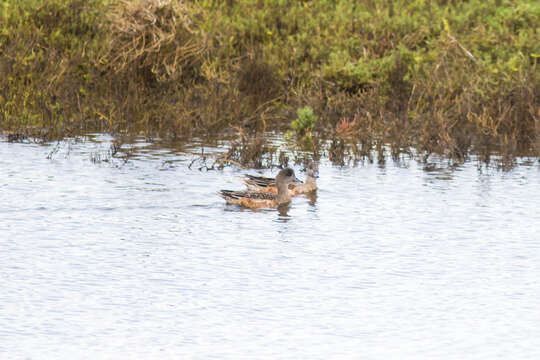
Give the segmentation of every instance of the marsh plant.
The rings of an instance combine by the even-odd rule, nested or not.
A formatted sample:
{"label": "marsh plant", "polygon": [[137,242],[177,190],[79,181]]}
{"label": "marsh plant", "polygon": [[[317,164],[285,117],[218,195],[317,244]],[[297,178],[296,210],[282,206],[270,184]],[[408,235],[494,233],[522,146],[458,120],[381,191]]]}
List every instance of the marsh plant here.
{"label": "marsh plant", "polygon": [[313,110],[310,106],[306,106],[298,109],[297,112],[297,119],[291,122],[291,127],[299,137],[307,136],[311,137],[312,132],[315,128],[318,119]]}
{"label": "marsh plant", "polygon": [[9,133],[12,139],[34,136],[52,139],[93,131],[126,134],[158,135],[162,138],[189,138],[193,136],[226,136],[235,125],[258,138],[268,130],[291,131],[296,138],[318,140],[310,143],[316,152],[323,143],[343,144],[343,149],[372,149],[388,144],[394,157],[413,148],[417,153],[441,155],[461,161],[471,153],[539,156],[540,112],[540,78],[537,66],[540,55],[540,2],[531,0],[411,1],[374,0],[361,2],[353,0],[290,1],[272,0],[191,1],[121,0],[5,0],[0,3],[0,129]]}

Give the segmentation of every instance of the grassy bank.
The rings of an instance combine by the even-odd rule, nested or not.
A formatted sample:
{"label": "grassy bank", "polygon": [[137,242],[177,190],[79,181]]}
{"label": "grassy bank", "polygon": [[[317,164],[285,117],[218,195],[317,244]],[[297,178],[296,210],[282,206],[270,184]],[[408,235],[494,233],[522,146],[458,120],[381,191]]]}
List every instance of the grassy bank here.
{"label": "grassy bank", "polygon": [[520,154],[540,156],[540,77],[537,65],[540,55],[540,4],[531,0],[454,1],[322,0],[316,1],[246,0],[206,1],[7,0],[0,3],[0,127],[8,133],[53,138],[94,130],[115,133],[144,133],[163,137],[218,136],[240,132],[245,139],[259,138],[264,130],[279,129],[300,146],[339,157],[341,152],[351,151],[362,156],[389,143],[392,157],[412,148],[424,155],[434,153],[460,160],[472,152],[488,155],[496,151],[510,158]]}

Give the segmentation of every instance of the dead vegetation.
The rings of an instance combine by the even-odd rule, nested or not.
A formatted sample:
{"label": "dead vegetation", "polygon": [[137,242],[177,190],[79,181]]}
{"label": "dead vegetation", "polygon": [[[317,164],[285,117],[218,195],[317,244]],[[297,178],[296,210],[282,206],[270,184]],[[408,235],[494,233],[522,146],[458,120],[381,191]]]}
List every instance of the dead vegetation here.
{"label": "dead vegetation", "polygon": [[11,142],[30,137],[53,139],[96,131],[114,134],[143,134],[170,139],[188,139],[193,136],[213,138],[239,134],[226,160],[252,167],[262,167],[282,161],[263,136],[268,131],[282,131],[291,145],[341,164],[363,160],[381,162],[414,153],[426,159],[435,154],[458,163],[475,153],[488,161],[491,154],[499,154],[510,167],[518,155],[540,156],[540,81],[536,64],[540,53],[537,29],[539,7],[535,2],[524,0],[514,3],[473,0],[465,3],[421,3],[376,1],[360,3],[354,1],[281,3],[246,0],[222,2],[203,2],[170,0],[60,1],[29,0],[20,4],[8,0],[1,3],[0,68],[5,76],[0,79],[0,124]]}

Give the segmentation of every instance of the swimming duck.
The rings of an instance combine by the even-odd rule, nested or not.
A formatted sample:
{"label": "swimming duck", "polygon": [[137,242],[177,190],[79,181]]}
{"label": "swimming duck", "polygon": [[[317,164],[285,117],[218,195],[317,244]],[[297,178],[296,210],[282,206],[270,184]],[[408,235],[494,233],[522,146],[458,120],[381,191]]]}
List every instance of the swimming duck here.
{"label": "swimming duck", "polygon": [[[306,168],[306,179],[305,183],[299,182],[288,183],[288,189],[291,196],[308,193],[317,189],[316,180],[318,176],[318,165],[311,161]],[[250,191],[269,192],[267,193],[277,194],[278,190],[274,179],[272,178],[262,177],[250,175],[246,175],[246,179],[243,180]]]}
{"label": "swimming duck", "polygon": [[288,190],[288,184],[299,181],[296,177],[294,171],[290,168],[285,168],[280,171],[274,180],[277,190],[277,194],[267,192],[251,191],[243,191],[221,190],[218,194],[231,204],[237,204],[251,208],[270,208],[290,202],[291,199],[291,195]]}

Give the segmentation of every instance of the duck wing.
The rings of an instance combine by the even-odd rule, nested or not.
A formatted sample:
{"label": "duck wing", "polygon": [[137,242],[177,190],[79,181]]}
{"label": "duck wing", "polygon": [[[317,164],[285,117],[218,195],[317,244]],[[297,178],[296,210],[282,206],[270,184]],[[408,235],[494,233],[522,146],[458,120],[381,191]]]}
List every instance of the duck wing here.
{"label": "duck wing", "polygon": [[276,186],[275,180],[274,178],[262,177],[260,176],[246,175],[246,179],[243,181],[247,184],[254,185],[259,187],[263,187]]}
{"label": "duck wing", "polygon": [[239,199],[244,198],[256,200],[276,200],[276,195],[267,192],[247,191],[239,191],[225,190],[221,190],[218,194],[224,198]]}

